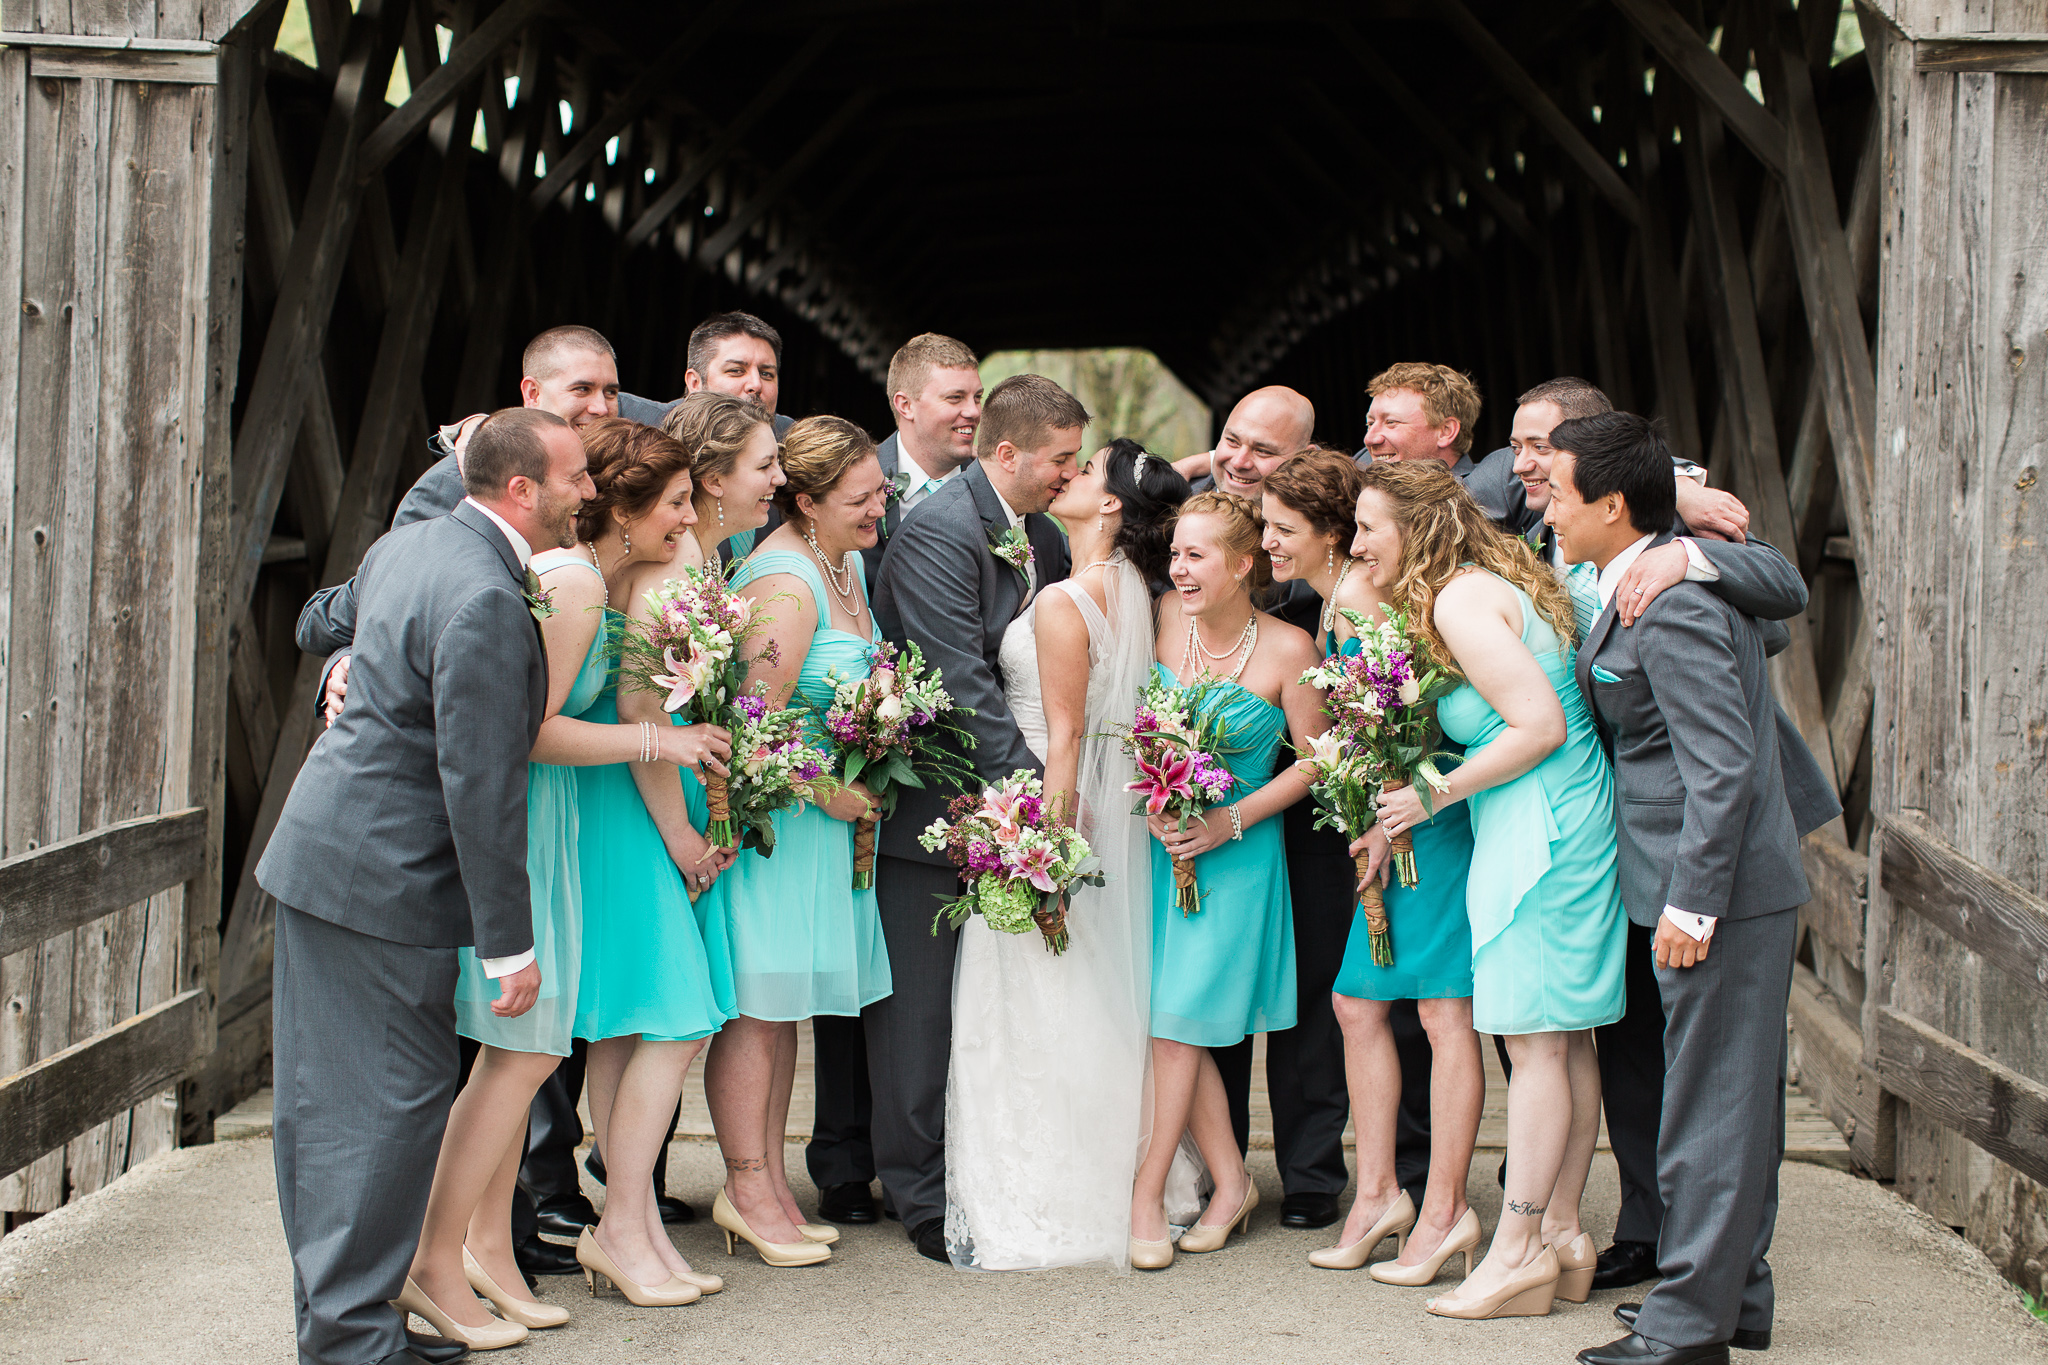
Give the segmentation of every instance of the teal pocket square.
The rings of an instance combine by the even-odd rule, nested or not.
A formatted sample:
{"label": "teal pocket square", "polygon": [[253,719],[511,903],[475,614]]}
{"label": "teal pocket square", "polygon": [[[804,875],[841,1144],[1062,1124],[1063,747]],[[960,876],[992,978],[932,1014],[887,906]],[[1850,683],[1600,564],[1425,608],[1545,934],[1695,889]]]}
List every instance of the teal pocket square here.
{"label": "teal pocket square", "polygon": [[1623,680],[1599,665],[1594,665],[1591,671],[1594,678],[1598,681],[1610,683],[1618,683]]}

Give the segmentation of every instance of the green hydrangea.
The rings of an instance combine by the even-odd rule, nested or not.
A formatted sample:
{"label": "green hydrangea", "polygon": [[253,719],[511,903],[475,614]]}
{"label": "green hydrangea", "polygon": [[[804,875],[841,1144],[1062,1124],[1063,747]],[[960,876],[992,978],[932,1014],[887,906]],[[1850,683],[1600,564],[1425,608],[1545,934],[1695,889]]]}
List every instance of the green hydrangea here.
{"label": "green hydrangea", "polygon": [[1020,934],[1034,928],[1033,914],[1040,902],[1040,894],[1029,882],[1021,878],[1000,879],[985,875],[978,883],[978,906],[989,927],[1005,933]]}

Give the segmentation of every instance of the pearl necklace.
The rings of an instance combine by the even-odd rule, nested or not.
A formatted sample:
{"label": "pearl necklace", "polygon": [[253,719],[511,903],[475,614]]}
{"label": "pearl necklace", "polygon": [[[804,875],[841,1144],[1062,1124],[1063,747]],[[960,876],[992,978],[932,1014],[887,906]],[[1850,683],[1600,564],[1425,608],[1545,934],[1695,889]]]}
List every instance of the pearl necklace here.
{"label": "pearl necklace", "polygon": [[1199,635],[1199,626],[1194,617],[1188,618],[1189,634],[1182,670],[1183,676],[1191,677],[1198,673],[1213,673],[1197,656],[1197,650],[1209,660],[1226,660],[1234,656],[1238,658],[1237,666],[1227,677],[1227,681],[1236,682],[1248,664],[1256,643],[1258,632],[1257,614],[1255,610],[1248,618],[1245,628],[1232,647],[1220,653],[1209,651]]}
{"label": "pearl necklace", "polygon": [[589,552],[592,564],[600,573],[601,591],[603,595],[603,608],[608,610],[609,605],[608,586],[605,580],[600,560],[593,541],[585,541],[584,546]]}
{"label": "pearl necklace", "polygon": [[1348,557],[1340,567],[1320,617],[1320,633],[1327,638],[1333,628],[1338,608],[1337,594],[1356,559]]}
{"label": "pearl necklace", "polygon": [[848,615],[857,618],[859,614],[854,602],[854,575],[857,571],[855,551],[849,550],[845,555],[840,569],[835,571],[811,532],[807,528],[802,535],[827,575],[833,591],[840,599]]}

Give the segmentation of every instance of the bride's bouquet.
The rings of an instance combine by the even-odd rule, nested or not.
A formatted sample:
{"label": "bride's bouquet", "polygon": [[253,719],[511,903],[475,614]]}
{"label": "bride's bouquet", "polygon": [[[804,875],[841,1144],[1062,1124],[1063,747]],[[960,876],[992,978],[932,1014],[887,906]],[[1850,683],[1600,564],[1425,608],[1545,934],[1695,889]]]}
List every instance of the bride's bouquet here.
{"label": "bride's bouquet", "polygon": [[[1242,749],[1231,744],[1220,713],[1206,713],[1204,703],[1221,679],[1208,678],[1177,687],[1155,676],[1141,688],[1132,725],[1117,732],[1124,751],[1136,765],[1139,777],[1124,788],[1140,795],[1132,813],[1150,816],[1169,814],[1178,818],[1178,829],[1227,797],[1235,782],[1222,757]],[[1172,858],[1177,905],[1187,917],[1200,910],[1201,895],[1192,859]]]}
{"label": "bride's bouquet", "polygon": [[971,709],[957,706],[944,688],[940,670],[927,666],[916,642],[910,642],[900,656],[891,643],[876,645],[870,657],[871,671],[865,679],[842,680],[833,674],[836,696],[823,721],[835,748],[834,761],[839,781],[848,784],[864,779],[879,805],[879,817],[863,816],[855,826],[854,890],[873,887],[876,819],[893,815],[901,788],[940,783],[963,792],[973,785],[975,773],[964,752],[977,746],[976,737],[955,718],[974,714]]}
{"label": "bride's bouquet", "polygon": [[1065,920],[1064,894],[1075,884],[1102,886],[1106,881],[1086,840],[1061,820],[1060,813],[1044,800],[1042,782],[1028,770],[1020,770],[977,793],[954,798],[947,817],[934,821],[918,838],[927,851],[945,851],[967,884],[962,894],[945,902],[932,923],[935,935],[942,920],[959,926],[977,912],[992,929],[1017,935],[1037,926],[1054,955],[1065,952],[1069,941]]}
{"label": "bride's bouquet", "polygon": [[[1437,731],[1434,702],[1458,686],[1456,678],[1428,662],[1402,611],[1388,610],[1386,619],[1376,625],[1358,612],[1341,609],[1357,632],[1359,654],[1333,656],[1299,680],[1324,691],[1333,724],[1300,760],[1309,768],[1311,794],[1320,808],[1316,823],[1356,840],[1375,822],[1378,793],[1423,781],[1422,804],[1428,811],[1431,791],[1443,791],[1447,782],[1434,764]],[[1367,877],[1368,856],[1360,853],[1355,861],[1359,882],[1359,908],[1367,917],[1372,958],[1377,965],[1392,966],[1391,932],[1380,885]],[[1395,873],[1405,888],[1419,884],[1410,831],[1404,830],[1389,839]]]}
{"label": "bride's bouquet", "polygon": [[[651,621],[632,620],[620,636],[621,685],[666,694],[664,709],[690,723],[716,724],[732,733],[735,760],[741,753],[742,731],[765,722],[766,700],[756,695],[758,709],[742,706],[747,668],[740,648],[772,619],[756,613],[748,599],[732,591],[718,570],[683,566],[677,576],[645,594],[654,615]],[[705,834],[714,846],[738,848],[739,822],[734,819],[729,779],[707,772],[703,776],[711,820]],[[771,640],[761,657],[772,665],[776,651]],[[755,747],[776,742],[764,736]]]}
{"label": "bride's bouquet", "polygon": [[807,801],[827,801],[841,788],[829,775],[830,756],[805,741],[802,726],[807,713],[801,706],[770,711],[763,683],[755,691],[737,696],[733,707],[743,719],[732,735],[732,778],[728,806],[740,848],[756,848],[764,858],[773,854],[776,838],[772,815],[783,809],[800,808]]}

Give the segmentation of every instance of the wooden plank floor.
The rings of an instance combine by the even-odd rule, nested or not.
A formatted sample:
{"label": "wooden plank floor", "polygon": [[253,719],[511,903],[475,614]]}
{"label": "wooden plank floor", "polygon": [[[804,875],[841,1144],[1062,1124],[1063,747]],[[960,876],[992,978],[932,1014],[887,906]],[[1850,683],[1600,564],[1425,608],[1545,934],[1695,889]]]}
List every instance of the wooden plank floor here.
{"label": "wooden plank floor", "polygon": [[[1850,1169],[1850,1152],[1837,1131],[1813,1103],[1795,1088],[1787,1088],[1786,1158]],[[1481,1150],[1504,1150],[1506,1143],[1507,1084],[1490,1038],[1482,1049],[1487,1071],[1487,1089],[1477,1146]],[[809,1138],[815,1101],[812,1037],[808,1022],[799,1026],[799,1053],[787,1134],[792,1140]],[[1260,1035],[1255,1044],[1251,1100],[1251,1146],[1269,1150],[1272,1145],[1272,1117],[1265,1081],[1265,1038]],[[703,1088],[701,1063],[693,1068],[684,1094],[683,1113],[677,1137],[711,1141],[713,1132]],[[1599,1147],[1606,1151],[1608,1143],[1603,1123]],[[1347,1125],[1346,1146],[1353,1146],[1352,1132]]]}

